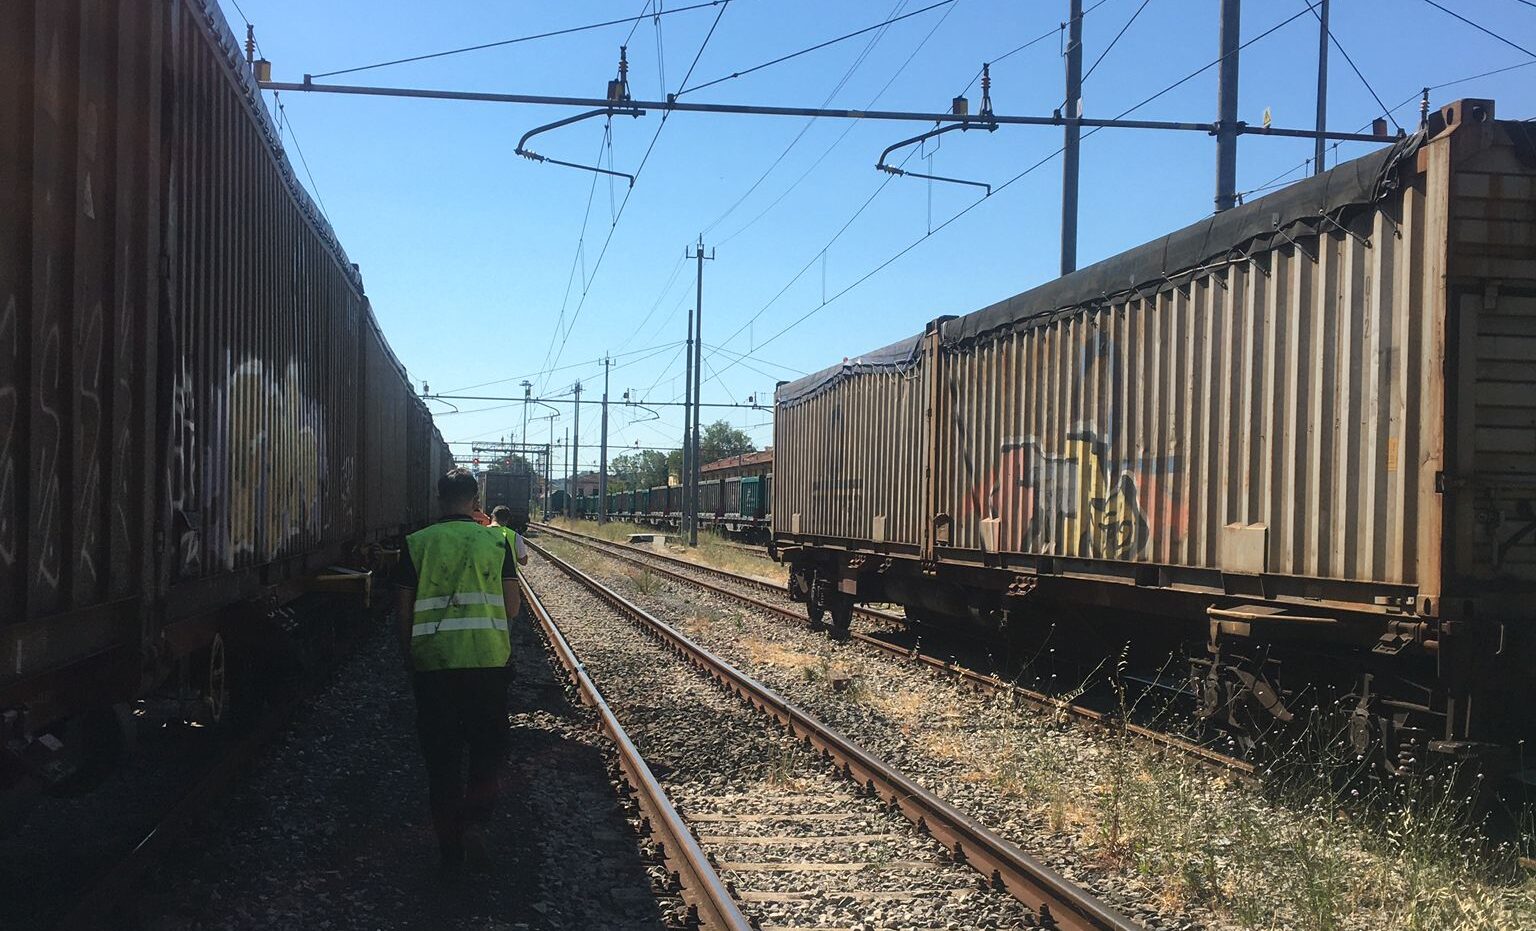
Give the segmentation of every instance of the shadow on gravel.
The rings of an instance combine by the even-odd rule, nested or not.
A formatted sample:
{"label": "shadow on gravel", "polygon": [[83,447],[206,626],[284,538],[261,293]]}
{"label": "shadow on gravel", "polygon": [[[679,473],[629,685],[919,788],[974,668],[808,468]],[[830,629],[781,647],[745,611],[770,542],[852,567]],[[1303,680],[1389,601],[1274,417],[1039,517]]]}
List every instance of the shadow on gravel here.
{"label": "shadow on gravel", "polygon": [[500,803],[486,837],[496,862],[492,874],[440,877],[426,805],[425,777],[414,735],[414,706],[393,638],[378,630],[182,849],[171,854],[145,882],[139,919],[123,926],[147,929],[482,929],[503,931],[583,927],[659,929],[664,926],[646,867],[616,798],[589,714],[572,706],[549,664],[540,635],[527,622],[514,624],[514,674],[508,697],[513,739]]}

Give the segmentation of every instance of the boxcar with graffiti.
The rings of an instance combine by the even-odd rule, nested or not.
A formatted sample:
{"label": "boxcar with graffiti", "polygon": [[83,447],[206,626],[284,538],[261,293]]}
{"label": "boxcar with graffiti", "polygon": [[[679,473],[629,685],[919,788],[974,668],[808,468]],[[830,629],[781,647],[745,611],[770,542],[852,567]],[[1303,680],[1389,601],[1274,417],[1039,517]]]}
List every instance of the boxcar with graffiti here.
{"label": "boxcar with graffiti", "polygon": [[[1162,634],[1192,642],[1193,690],[1203,713],[1248,733],[1290,713],[1286,703],[1323,669],[1349,698],[1355,739],[1393,769],[1432,753],[1463,754],[1493,749],[1531,727],[1536,551],[1536,144],[1529,123],[1495,120],[1493,102],[1468,100],[1442,108],[1420,132],[1387,148],[967,316],[935,320],[921,335],[785,385],[777,391],[775,543],[795,597],[844,626],[856,601],[901,601],[912,616],[993,626],[1075,615],[1060,606],[1091,605],[1140,619],[1131,636]],[[1054,636],[1071,638],[1075,626],[1063,620]]]}
{"label": "boxcar with graffiti", "polygon": [[113,711],[181,669],[191,689],[222,689],[225,642],[250,634],[245,622],[314,585],[317,577],[366,571],[379,547],[429,519],[431,476],[451,467],[451,455],[378,328],[359,277],[322,215],[295,178],[236,40],[212,0],[27,0],[0,5],[0,55],[8,75],[0,92],[0,393],[0,754],[0,784],[21,769],[58,775],[77,769],[86,747],[75,735],[110,731]]}

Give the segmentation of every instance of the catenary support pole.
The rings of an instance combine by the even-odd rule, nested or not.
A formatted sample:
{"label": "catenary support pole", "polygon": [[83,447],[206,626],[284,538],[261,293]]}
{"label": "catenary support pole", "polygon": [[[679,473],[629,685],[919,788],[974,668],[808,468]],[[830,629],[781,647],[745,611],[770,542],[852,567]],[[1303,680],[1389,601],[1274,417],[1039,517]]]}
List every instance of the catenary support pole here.
{"label": "catenary support pole", "polygon": [[[1319,20],[1319,38],[1318,71],[1315,128],[1318,133],[1324,132],[1326,125],[1327,102],[1328,64],[1330,36],[1329,27],[1329,14],[1330,0],[1320,0],[1318,12]],[[1320,134],[1315,140],[1314,169],[1313,174],[1319,174],[1325,170],[1325,140]]]}
{"label": "catenary support pole", "polygon": [[563,445],[565,454],[565,474],[564,489],[567,495],[565,503],[565,515],[569,518],[574,515],[574,506],[571,461],[570,430],[566,427]]}
{"label": "catenary support pole", "polygon": [[1079,191],[1081,124],[1077,121],[1082,115],[1081,85],[1082,79],[1082,0],[1071,0],[1070,4],[1066,58],[1066,86],[1064,116],[1068,119],[1064,129],[1062,207],[1060,254],[1060,274],[1065,275],[1076,270]]}
{"label": "catenary support pole", "polygon": [[1216,124],[1217,152],[1215,211],[1220,212],[1234,207],[1236,200],[1236,173],[1238,126],[1237,119],[1238,101],[1240,25],[1240,0],[1220,0],[1220,57],[1218,84],[1218,119]]}
{"label": "catenary support pole", "polygon": [[681,472],[679,476],[680,492],[680,531],[686,541],[691,533],[693,520],[688,508],[688,490],[692,461],[692,429],[694,404],[693,385],[695,308],[690,308],[688,312],[688,329],[686,345],[684,417]]}
{"label": "catenary support pole", "polygon": [[522,442],[529,443],[528,430],[528,406],[531,399],[531,391],[532,383],[527,380],[522,380],[521,385],[524,389]]}
{"label": "catenary support pole", "polygon": [[606,356],[603,361],[604,369],[604,385],[602,398],[601,431],[601,444],[598,486],[599,500],[597,514],[599,524],[606,524],[608,519],[607,508],[608,489],[607,485],[608,463],[608,426],[609,370],[611,366],[611,359]]}
{"label": "catenary support pole", "polygon": [[700,462],[701,428],[702,310],[703,263],[714,256],[704,254],[702,236],[700,234],[692,257],[696,259],[696,293],[694,335],[694,363],[692,367],[692,427],[690,443],[691,451],[689,477],[684,494],[684,498],[690,519],[688,531],[688,545],[697,546],[697,523],[700,499],[700,480],[702,463]]}
{"label": "catenary support pole", "polygon": [[[582,391],[581,381],[577,380],[574,386],[574,392],[577,403],[574,409],[574,419],[572,431],[571,461],[573,473],[569,484],[579,490],[579,481],[580,415],[580,399]],[[574,498],[574,492],[573,488],[568,488]]]}

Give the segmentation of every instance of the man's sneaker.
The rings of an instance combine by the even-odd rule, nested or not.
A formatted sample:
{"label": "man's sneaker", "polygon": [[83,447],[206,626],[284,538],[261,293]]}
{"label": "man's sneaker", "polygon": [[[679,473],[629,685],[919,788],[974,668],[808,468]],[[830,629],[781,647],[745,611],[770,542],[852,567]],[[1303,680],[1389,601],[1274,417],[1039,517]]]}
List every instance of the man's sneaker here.
{"label": "man's sneaker", "polygon": [[464,860],[466,868],[472,872],[482,873],[489,871],[491,864],[490,858],[481,828],[476,825],[469,825],[465,830],[463,838]]}

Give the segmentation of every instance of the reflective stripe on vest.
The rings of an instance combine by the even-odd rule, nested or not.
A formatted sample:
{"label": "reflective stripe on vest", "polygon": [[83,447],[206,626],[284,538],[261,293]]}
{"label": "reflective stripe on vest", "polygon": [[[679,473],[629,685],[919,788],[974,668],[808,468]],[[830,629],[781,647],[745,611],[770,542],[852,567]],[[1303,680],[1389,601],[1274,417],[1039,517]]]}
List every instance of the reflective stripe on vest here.
{"label": "reflective stripe on vest", "polygon": [[428,636],[441,632],[449,632],[467,630],[492,630],[507,631],[507,623],[504,619],[486,618],[451,618],[445,620],[424,622],[413,625],[412,637]]}
{"label": "reflective stripe on vest", "polygon": [[469,521],[443,521],[407,536],[408,550],[418,577],[413,613],[411,651],[413,667],[420,671],[504,666],[510,654],[501,574],[509,547],[501,533]]}
{"label": "reflective stripe on vest", "polygon": [[418,614],[430,610],[447,607],[451,604],[458,605],[478,605],[491,604],[504,605],[503,593],[499,591],[494,593],[478,592],[458,592],[448,595],[425,598],[418,597],[414,603],[414,609]]}

